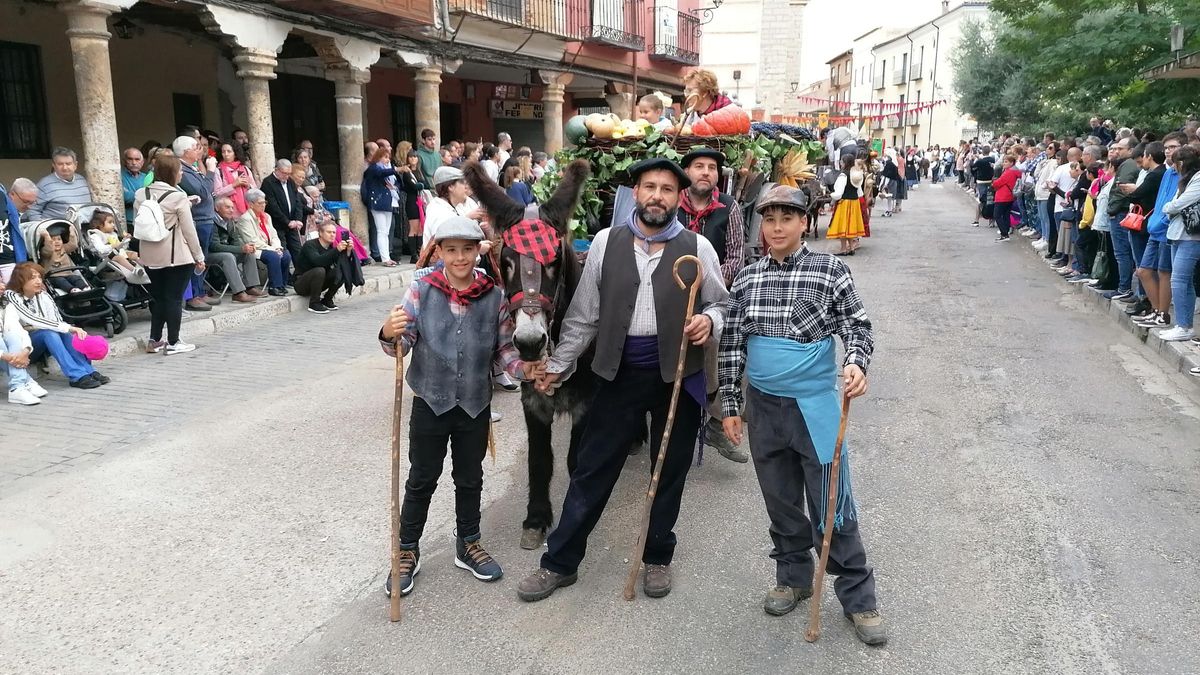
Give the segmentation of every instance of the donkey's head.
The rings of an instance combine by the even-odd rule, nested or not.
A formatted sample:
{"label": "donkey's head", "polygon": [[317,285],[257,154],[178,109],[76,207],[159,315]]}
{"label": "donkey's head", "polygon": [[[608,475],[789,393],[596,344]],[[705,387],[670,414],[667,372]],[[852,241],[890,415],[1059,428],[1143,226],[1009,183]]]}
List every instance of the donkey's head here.
{"label": "donkey's head", "polygon": [[515,320],[514,344],[523,360],[538,361],[550,355],[562,319],[581,270],[569,237],[569,223],[590,172],[590,166],[586,160],[576,160],[566,167],[563,177],[552,196],[544,203],[523,207],[514,201],[490,178],[477,162],[469,162],[464,167],[464,176],[481,206],[487,213],[493,229],[500,233],[503,245],[500,250],[500,277],[505,289],[508,308]]}

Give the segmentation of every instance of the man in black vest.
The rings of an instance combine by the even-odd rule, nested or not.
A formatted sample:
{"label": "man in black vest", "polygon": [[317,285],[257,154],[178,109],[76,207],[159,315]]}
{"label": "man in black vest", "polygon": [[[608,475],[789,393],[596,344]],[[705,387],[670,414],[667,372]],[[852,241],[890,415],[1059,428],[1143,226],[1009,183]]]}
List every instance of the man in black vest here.
{"label": "man in black vest", "polygon": [[[690,152],[682,158],[681,165],[691,182],[689,188],[682,191],[680,206],[686,229],[704,236],[712,244],[718,255],[724,280],[727,288],[745,263],[744,244],[746,240],[741,207],[731,196],[721,193],[718,186],[725,157],[720,151],[709,149],[698,149]],[[720,404],[715,398],[709,409],[709,421],[705,430],[705,444],[714,448],[725,458],[738,463],[747,463],[750,458],[748,453],[734,445],[723,432],[722,425],[723,416]],[[705,347],[705,369],[709,394],[717,391],[717,365],[716,346],[714,341]]]}
{"label": "man in black vest", "polygon": [[[652,443],[657,446],[665,429],[682,333],[691,341],[684,355],[682,391],[673,414],[674,425],[651,515],[645,550],[643,588],[648,597],[664,597],[671,589],[670,565],[676,541],[673,531],[706,399],[703,346],[710,336],[719,336],[728,295],[716,251],[707,240],[687,230],[676,218],[681,193],[691,182],[677,164],[661,158],[642,161],[629,169],[634,183],[635,210],[627,221],[600,232],[590,246],[587,263],[563,324],[560,340],[537,385],[545,392],[571,372],[578,357],[595,341],[592,369],[601,379],[580,444],[558,526],[550,533],[540,569],[519,583],[518,596],[525,601],[542,600],[561,587],[573,584],[586,547],[587,538],[601,516],[639,427],[650,412]],[[688,254],[700,258],[703,277],[694,317],[685,325],[688,291],[675,284],[672,271],[675,260]],[[687,285],[695,281],[697,270],[687,263],[680,266],[680,276]]]}

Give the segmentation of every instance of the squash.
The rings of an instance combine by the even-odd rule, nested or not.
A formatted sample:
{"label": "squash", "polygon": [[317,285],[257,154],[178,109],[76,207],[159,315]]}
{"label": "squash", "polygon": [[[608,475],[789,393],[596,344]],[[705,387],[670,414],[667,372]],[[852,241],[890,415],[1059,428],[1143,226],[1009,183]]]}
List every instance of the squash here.
{"label": "squash", "polygon": [[588,131],[593,131],[593,126],[602,122],[607,122],[609,119],[608,115],[599,113],[593,113],[586,116],[584,123]]}
{"label": "squash", "polygon": [[589,129],[595,138],[604,139],[612,138],[616,127],[611,118],[604,116],[589,125]]}
{"label": "squash", "polygon": [[564,126],[564,135],[569,142],[578,146],[588,137],[589,133],[585,123],[586,118],[582,115],[575,115],[568,120]]}
{"label": "squash", "polygon": [[703,117],[701,121],[707,123],[707,128],[711,128],[714,133],[702,133],[698,129],[697,133],[703,135],[731,135],[748,134],[750,130],[750,116],[739,106],[731,104]]}
{"label": "squash", "polygon": [[701,118],[692,128],[694,135],[701,136],[714,136],[719,135],[718,131],[710,124],[707,118]]}

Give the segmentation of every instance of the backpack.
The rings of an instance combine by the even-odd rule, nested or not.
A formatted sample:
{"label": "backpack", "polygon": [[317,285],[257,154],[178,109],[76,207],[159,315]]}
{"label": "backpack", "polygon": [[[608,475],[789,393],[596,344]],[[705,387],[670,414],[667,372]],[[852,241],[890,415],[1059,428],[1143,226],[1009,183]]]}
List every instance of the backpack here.
{"label": "backpack", "polygon": [[160,242],[171,236],[173,228],[167,228],[161,204],[164,199],[174,191],[168,191],[156,198],[150,198],[148,187],[143,189],[145,197],[139,206],[133,222],[134,230],[133,234],[138,240],[152,242]]}

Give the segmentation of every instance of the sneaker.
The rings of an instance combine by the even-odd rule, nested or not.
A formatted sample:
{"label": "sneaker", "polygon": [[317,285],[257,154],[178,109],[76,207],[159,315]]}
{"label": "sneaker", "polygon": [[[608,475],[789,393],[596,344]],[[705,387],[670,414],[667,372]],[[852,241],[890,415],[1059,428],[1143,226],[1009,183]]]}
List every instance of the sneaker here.
{"label": "sneaker", "polygon": [[509,377],[507,373],[500,373],[494,377],[494,383],[509,392],[515,392],[520,390],[520,385]]}
{"label": "sneaker", "polygon": [[320,314],[327,314],[329,311],[322,303],[318,302],[311,302],[308,306],[308,311],[313,313]]}
{"label": "sneaker", "polygon": [[544,568],[539,568],[520,582],[517,591],[518,598],[526,602],[533,602],[542,600],[549,597],[559,588],[573,585],[577,580],[577,573],[565,574],[559,574]]}
{"label": "sneaker", "polygon": [[168,345],[163,352],[167,355],[179,354],[194,351],[197,347],[193,344],[186,343],[182,341],[179,341],[174,344]]}
{"label": "sneaker", "polygon": [[1194,367],[1188,370],[1190,375],[1196,376],[1200,377],[1200,367]]}
{"label": "sneaker", "polygon": [[1157,319],[1157,311],[1150,309],[1144,311],[1131,316],[1132,321],[1139,324],[1147,322],[1152,323]]}
{"label": "sneaker", "polygon": [[1010,236],[998,236],[994,241],[998,243],[1001,242],[1006,242],[1010,240]]}
{"label": "sneaker", "polygon": [[329,300],[322,300],[321,303],[327,310],[332,311],[336,311],[341,308],[331,299]]}
{"label": "sneaker", "polygon": [[670,565],[646,564],[643,576],[643,591],[646,596],[652,598],[662,598],[670,593],[672,584]]}
{"label": "sneaker", "polygon": [[1165,311],[1161,312],[1157,315],[1155,326],[1162,328],[1168,327],[1172,325],[1171,317],[1169,313]]}
{"label": "sneaker", "polygon": [[1147,300],[1143,299],[1139,299],[1131,303],[1129,307],[1124,310],[1125,314],[1132,317],[1143,316],[1151,309]]}
{"label": "sneaker", "polygon": [[456,538],[456,551],[455,566],[470,571],[475,578],[487,582],[495,581],[501,578],[503,574],[501,567],[486,551],[482,546],[477,535],[471,541],[461,538]]}
{"label": "sneaker", "polygon": [[151,340],[147,342],[146,353],[155,354],[159,354],[163,352],[167,344],[165,340]]}
{"label": "sneaker", "polygon": [[1119,302],[1126,303],[1130,303],[1136,301],[1136,295],[1131,291],[1126,291],[1122,292],[1118,292],[1113,299]]}
{"label": "sneaker", "polygon": [[1195,336],[1193,329],[1176,326],[1170,329],[1159,331],[1158,336],[1161,340],[1170,342],[1192,340]]}
{"label": "sneaker", "polygon": [[1086,282],[1088,286],[1094,287],[1100,285],[1101,281],[1100,279],[1088,278]]}
{"label": "sneaker", "polygon": [[748,453],[741,450],[731,442],[725,434],[718,418],[711,417],[705,429],[705,445],[716,449],[720,455],[731,461],[739,463],[747,463],[750,458]]}
{"label": "sneaker", "polygon": [[791,587],[777,584],[765,597],[763,606],[765,612],[774,616],[783,616],[794,610],[799,602],[812,596],[811,587]]}
{"label": "sneaker", "polygon": [[1068,283],[1076,284],[1083,283],[1089,283],[1093,281],[1089,276],[1081,274],[1077,274],[1067,278]]}
{"label": "sneaker", "polygon": [[881,614],[878,610],[869,610],[869,611],[845,615],[854,623],[856,636],[865,644],[875,646],[884,645],[887,641],[887,635]]}
{"label": "sneaker", "polygon": [[39,398],[47,396],[48,392],[35,381],[33,379],[29,379],[25,386],[33,395]]}
{"label": "sneaker", "polygon": [[[401,596],[405,596],[412,592],[415,582],[415,577],[420,571],[420,555],[419,548],[415,544],[411,549],[401,546],[399,564],[399,582]],[[385,585],[385,595],[390,598],[392,590],[392,582],[390,570]]]}
{"label": "sneaker", "polygon": [[8,402],[14,404],[29,406],[40,404],[41,402],[40,398],[31,391],[28,386],[23,386],[17,389],[8,391]]}
{"label": "sneaker", "polygon": [[978,221],[974,221],[973,223],[972,221],[972,226],[978,228],[980,225]]}
{"label": "sneaker", "polygon": [[1045,250],[1049,246],[1043,239],[1039,239],[1030,244],[1033,248],[1039,251]]}

